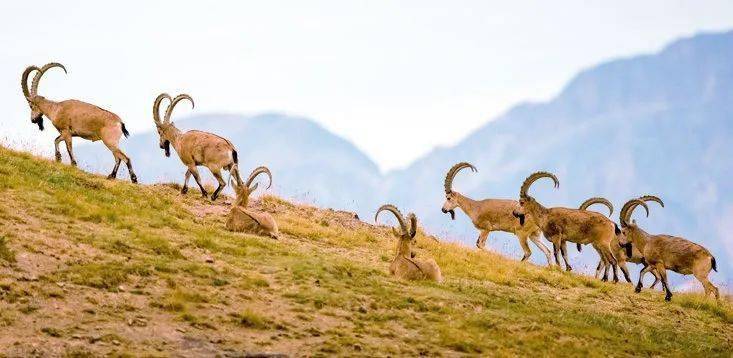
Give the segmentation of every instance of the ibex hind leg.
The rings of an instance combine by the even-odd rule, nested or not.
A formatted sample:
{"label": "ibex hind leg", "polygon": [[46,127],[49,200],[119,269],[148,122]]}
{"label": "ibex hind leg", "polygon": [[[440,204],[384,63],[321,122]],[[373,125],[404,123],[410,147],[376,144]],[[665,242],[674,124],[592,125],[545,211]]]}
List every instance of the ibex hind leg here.
{"label": "ibex hind leg", "polygon": [[63,136],[61,135],[57,136],[54,141],[55,149],[55,159],[57,162],[61,162],[62,158],[61,153],[59,149],[59,145],[62,140],[63,140]]}
{"label": "ibex hind leg", "polygon": [[572,271],[572,267],[570,266],[569,261],[567,257],[567,241],[562,241],[561,245],[560,246],[561,251],[564,262],[565,263],[566,271]]}
{"label": "ibex hind leg", "polygon": [[71,165],[73,166],[77,166],[77,162],[76,161],[73,153],[72,142],[72,137],[70,133],[66,132],[65,131],[62,135],[64,141],[66,146],[67,152],[69,156]]}
{"label": "ibex hind leg", "polygon": [[527,236],[523,235],[519,237],[519,242],[522,249],[524,253],[522,258],[521,261],[525,261],[529,258],[531,257],[531,252],[530,248],[528,244],[528,240]]}

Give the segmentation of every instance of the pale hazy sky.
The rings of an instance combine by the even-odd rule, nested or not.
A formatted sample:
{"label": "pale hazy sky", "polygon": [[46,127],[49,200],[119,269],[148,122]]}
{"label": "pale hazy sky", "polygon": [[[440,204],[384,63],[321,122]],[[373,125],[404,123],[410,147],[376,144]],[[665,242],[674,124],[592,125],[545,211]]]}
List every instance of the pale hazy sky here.
{"label": "pale hazy sky", "polygon": [[58,1],[13,2],[0,3],[0,96],[4,109],[0,122],[0,140],[37,146],[51,153],[56,130],[49,125],[42,135],[29,120],[29,110],[19,87],[20,74],[27,65],[58,61],[66,65],[69,75],[55,69],[45,76],[39,92],[52,99],[76,98],[99,105],[120,115],[133,133],[152,128],[151,107],[154,97],[162,91],[191,93],[197,104],[196,110],[179,109],[178,117],[191,113],[224,112],[252,114],[269,110],[310,117],[363,149],[385,170],[405,165],[436,146],[452,144],[518,101],[551,99],[577,71],[609,59],[656,51],[673,39],[703,31],[716,31],[733,28],[733,1],[341,1],[193,1],[150,2]]}

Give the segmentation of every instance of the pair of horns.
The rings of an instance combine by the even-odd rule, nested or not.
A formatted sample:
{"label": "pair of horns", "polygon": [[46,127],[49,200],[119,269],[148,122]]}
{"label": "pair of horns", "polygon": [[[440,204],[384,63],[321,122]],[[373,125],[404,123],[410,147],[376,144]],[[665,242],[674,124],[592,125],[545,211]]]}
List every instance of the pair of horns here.
{"label": "pair of horns", "polygon": [[553,180],[555,188],[559,188],[559,181],[555,175],[551,173],[541,171],[543,172],[537,172],[532,174],[526,178],[522,185],[520,189],[520,197],[523,198],[528,196],[528,191],[530,187],[533,183],[539,179],[544,178],[549,178]]}
{"label": "pair of horns", "polygon": [[582,203],[579,207],[580,210],[585,210],[590,206],[596,204],[602,204],[606,206],[609,210],[609,216],[613,214],[614,209],[613,206],[610,201],[604,198],[600,197],[594,197],[588,199]]}
{"label": "pair of horns", "polygon": [[[259,174],[266,174],[268,177],[268,185],[266,189],[270,189],[272,182],[272,175],[269,169],[265,166],[261,166],[254,169],[251,173],[246,181],[245,180],[244,186],[252,191],[257,188],[257,184],[251,186],[254,181]],[[231,182],[232,186],[236,187],[236,184],[232,178]]]}
{"label": "pair of horns", "polygon": [[[65,73],[68,73],[66,69],[62,64],[53,62],[55,63],[49,63],[40,68],[36,66],[30,66],[25,69],[22,75],[21,81],[21,85],[25,98],[30,101],[31,98],[37,95],[38,87],[41,79],[44,73],[50,69],[56,67],[63,69]],[[37,71],[32,81],[31,89],[29,91],[27,82],[30,75],[33,71]]]}
{"label": "pair of horns", "polygon": [[462,162],[457,164],[450,168],[447,174],[444,182],[444,186],[446,194],[450,193],[452,190],[452,183],[455,177],[459,171],[465,168],[470,168],[473,172],[477,172],[477,169],[471,164],[466,162]]}
{"label": "pair of horns", "polygon": [[645,195],[638,198],[630,200],[624,204],[619,215],[620,223],[623,227],[629,226],[628,224],[635,208],[639,206],[644,207],[647,217],[649,214],[649,210],[648,206],[645,202],[652,201],[657,202],[661,207],[665,207],[663,201],[659,198],[655,196],[649,195]]}
{"label": "pair of horns", "polygon": [[393,205],[389,204],[385,204],[380,207],[375,214],[375,222],[377,222],[378,217],[381,211],[387,211],[392,212],[397,219],[401,229],[403,235],[409,235],[410,237],[414,237],[416,233],[417,227],[417,219],[415,213],[409,213],[406,220],[409,220],[409,228],[407,222],[397,207]]}
{"label": "pair of horns", "polygon": [[[169,124],[171,115],[173,110],[178,102],[182,100],[186,100],[190,101],[192,105],[192,109],[196,106],[192,98],[187,94],[180,94],[173,98],[167,93],[160,93],[156,98],[153,105],[153,118],[156,124],[156,125]],[[168,99],[170,103],[166,109],[163,120],[161,123],[160,114],[160,105],[164,99]]]}

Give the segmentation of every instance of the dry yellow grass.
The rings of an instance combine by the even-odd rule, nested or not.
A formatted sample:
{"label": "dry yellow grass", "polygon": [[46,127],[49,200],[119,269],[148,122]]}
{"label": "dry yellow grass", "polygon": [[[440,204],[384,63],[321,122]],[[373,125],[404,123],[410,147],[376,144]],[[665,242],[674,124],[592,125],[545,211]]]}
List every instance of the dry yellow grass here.
{"label": "dry yellow grass", "polygon": [[447,280],[443,284],[399,281],[388,276],[387,269],[395,248],[389,229],[359,222],[348,213],[295,205],[268,195],[253,204],[274,214],[284,235],[282,241],[224,231],[227,201],[210,204],[193,191],[182,197],[172,185],[138,186],[87,174],[72,168],[0,147],[0,351],[10,355],[28,355],[35,351],[51,355],[117,354],[144,355],[201,355],[277,352],[299,355],[510,355],[633,356],[643,355],[728,356],[733,349],[733,309],[730,302],[716,303],[697,294],[676,294],[672,303],[664,303],[660,291],[635,294],[629,284],[607,284],[588,277],[509,260],[501,256],[435,241],[418,234],[418,255],[436,258]]}

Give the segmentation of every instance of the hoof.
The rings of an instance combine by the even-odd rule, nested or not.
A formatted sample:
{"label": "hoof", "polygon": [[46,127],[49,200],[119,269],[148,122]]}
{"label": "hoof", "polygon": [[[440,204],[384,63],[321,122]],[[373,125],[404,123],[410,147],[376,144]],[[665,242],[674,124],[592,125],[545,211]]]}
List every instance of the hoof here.
{"label": "hoof", "polygon": [[116,179],[116,175],[112,174],[111,174],[107,176],[107,179],[112,180]]}
{"label": "hoof", "polygon": [[601,280],[601,281],[606,282],[608,281],[608,278],[607,277],[603,277]]}
{"label": "hoof", "polygon": [[214,194],[213,196],[212,194],[211,201],[215,201],[218,197],[218,194]]}
{"label": "hoof", "polygon": [[62,158],[60,153],[56,153],[55,158],[55,159],[57,162],[61,162]]}
{"label": "hoof", "polygon": [[137,184],[138,182],[137,177],[133,175],[132,177],[131,175],[131,182]]}
{"label": "hoof", "polygon": [[566,271],[572,271],[572,267],[568,266],[566,267]]}
{"label": "hoof", "polygon": [[203,198],[207,198],[208,200],[208,193],[206,192],[202,192],[202,196]]}
{"label": "hoof", "polygon": [[636,286],[635,290],[634,291],[635,293],[639,293],[641,292],[641,288],[640,286]]}
{"label": "hoof", "polygon": [[75,161],[71,161],[71,165],[75,167],[77,167],[77,162]]}
{"label": "hoof", "polygon": [[188,187],[183,187],[181,190],[181,194],[186,194],[188,191]]}
{"label": "hoof", "polygon": [[670,295],[666,295],[665,297],[665,301],[669,302],[670,300],[671,302],[672,296]]}

